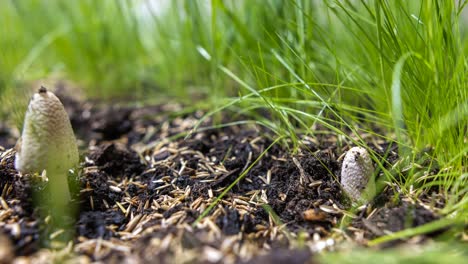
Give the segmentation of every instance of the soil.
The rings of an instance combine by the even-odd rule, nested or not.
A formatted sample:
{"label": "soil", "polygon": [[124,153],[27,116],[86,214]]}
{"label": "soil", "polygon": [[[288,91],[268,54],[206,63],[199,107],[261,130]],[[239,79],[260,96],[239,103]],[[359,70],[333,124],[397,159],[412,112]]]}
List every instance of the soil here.
{"label": "soil", "polygon": [[[220,128],[199,130],[189,134],[203,115],[201,111],[189,114],[175,115],[184,107],[174,104],[140,107],[103,105],[96,102],[83,102],[59,93],[69,115],[81,148],[82,162],[78,172],[68,178],[74,195],[70,206],[77,209],[77,217],[67,217],[74,242],[61,250],[44,249],[45,245],[53,248],[50,237],[60,237],[60,233],[47,217],[48,209],[45,205],[36,203],[34,197],[47,196],[47,182],[37,175],[21,175],[14,169],[15,135],[5,124],[0,124],[0,246],[4,248],[5,260],[26,259],[37,261],[63,258],[72,254],[74,259],[82,262],[101,261],[108,263],[179,263],[184,262],[207,263],[271,263],[280,261],[290,263],[315,263],[314,255],[320,250],[331,249],[342,241],[350,239],[364,246],[369,240],[387,233],[421,225],[437,219],[435,196],[424,195],[418,200],[393,194],[395,186],[388,184],[372,202],[355,210],[349,225],[339,230],[344,213],[350,206],[339,185],[342,153],[351,147],[337,144],[338,138],[331,132],[319,127],[316,137],[302,135],[303,146],[295,154],[280,145],[273,145],[257,163],[257,159],[272,143],[275,135],[263,128],[250,125],[236,125]],[[368,137],[369,146],[387,159],[389,167],[398,159],[397,151],[391,143]],[[216,205],[207,216],[197,221],[204,210],[240,175],[245,175]],[[216,122],[208,118],[200,127],[212,127]],[[236,121],[225,113],[222,121]]]}

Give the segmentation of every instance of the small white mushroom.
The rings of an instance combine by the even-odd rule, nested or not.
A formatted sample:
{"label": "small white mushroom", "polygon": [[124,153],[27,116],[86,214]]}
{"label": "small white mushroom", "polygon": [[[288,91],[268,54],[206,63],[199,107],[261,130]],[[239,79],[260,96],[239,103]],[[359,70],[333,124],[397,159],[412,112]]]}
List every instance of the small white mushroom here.
{"label": "small white mushroom", "polygon": [[352,147],[346,154],[343,163],[341,173],[341,184],[343,189],[353,201],[367,201],[373,197],[375,193],[375,185],[373,176],[374,168],[369,153],[365,148],[359,147]]}
{"label": "small white mushroom", "polygon": [[79,160],[78,151],[76,141],[69,118],[61,102],[53,93],[48,91],[45,87],[41,87],[33,96],[29,104],[25,117],[22,134],[16,146],[17,152],[15,158],[15,168],[22,173],[30,173],[39,172],[46,170],[48,177],[51,182],[62,186],[64,194],[69,197],[67,178],[66,177],[68,170],[76,166]]}

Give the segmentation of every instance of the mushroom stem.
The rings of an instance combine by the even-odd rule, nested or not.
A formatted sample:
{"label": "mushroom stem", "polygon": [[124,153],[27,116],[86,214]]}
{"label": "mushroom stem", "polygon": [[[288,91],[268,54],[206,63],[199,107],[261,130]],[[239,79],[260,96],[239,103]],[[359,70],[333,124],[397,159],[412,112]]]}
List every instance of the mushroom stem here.
{"label": "mushroom stem", "polygon": [[68,177],[68,173],[63,171],[57,170],[51,170],[47,171],[47,176],[49,180],[50,193],[51,193],[53,197],[52,198],[53,203],[60,204],[68,203],[71,199],[70,191],[69,190]]}

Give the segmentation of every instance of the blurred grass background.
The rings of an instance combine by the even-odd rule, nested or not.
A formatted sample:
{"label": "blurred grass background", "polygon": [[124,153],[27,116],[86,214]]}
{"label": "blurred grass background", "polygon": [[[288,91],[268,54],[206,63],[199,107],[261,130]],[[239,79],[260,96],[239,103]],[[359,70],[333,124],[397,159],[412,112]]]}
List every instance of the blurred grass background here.
{"label": "blurred grass background", "polygon": [[[81,87],[88,97],[105,99],[126,98],[147,102],[159,102],[171,98],[197,108],[214,109],[211,114],[225,108],[248,115],[261,124],[289,139],[286,143],[294,149],[301,144],[299,133],[314,135],[317,123],[327,127],[348,140],[362,145],[361,134],[367,133],[399,143],[402,164],[411,168],[409,174],[402,174],[397,170],[384,171],[388,181],[398,182],[403,193],[437,187],[447,198],[447,207],[443,213],[455,215],[457,219],[465,219],[468,206],[467,138],[468,124],[467,52],[465,1],[343,0],[305,1],[264,0],[260,2],[227,0],[186,1],[170,0],[111,1],[5,0],[0,3],[0,87],[2,118],[22,118],[22,110],[27,101],[31,82],[48,78],[69,80]],[[428,147],[434,150],[421,161],[419,152]],[[427,173],[438,168],[438,175]]]}

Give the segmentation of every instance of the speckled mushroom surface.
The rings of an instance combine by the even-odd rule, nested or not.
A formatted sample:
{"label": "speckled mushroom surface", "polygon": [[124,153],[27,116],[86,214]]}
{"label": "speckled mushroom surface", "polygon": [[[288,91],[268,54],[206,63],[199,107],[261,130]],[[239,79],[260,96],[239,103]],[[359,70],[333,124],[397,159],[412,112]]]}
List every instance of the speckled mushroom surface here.
{"label": "speckled mushroom surface", "polygon": [[[374,169],[369,153],[365,148],[359,147],[352,147],[346,154],[342,165],[341,176],[341,185],[344,190],[353,201],[364,201],[369,199],[375,192],[375,185],[373,177]],[[365,191],[367,186],[367,191]]]}
{"label": "speckled mushroom surface", "polygon": [[25,173],[30,173],[39,172],[52,166],[59,171],[65,171],[74,167],[78,162],[79,156],[76,141],[69,118],[62,104],[55,94],[49,91],[45,87],[41,87],[33,96],[30,101],[26,113],[21,137],[16,146],[17,152],[15,158],[15,168],[19,171]]}

